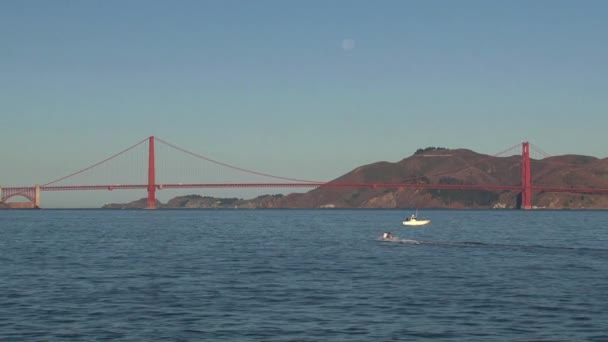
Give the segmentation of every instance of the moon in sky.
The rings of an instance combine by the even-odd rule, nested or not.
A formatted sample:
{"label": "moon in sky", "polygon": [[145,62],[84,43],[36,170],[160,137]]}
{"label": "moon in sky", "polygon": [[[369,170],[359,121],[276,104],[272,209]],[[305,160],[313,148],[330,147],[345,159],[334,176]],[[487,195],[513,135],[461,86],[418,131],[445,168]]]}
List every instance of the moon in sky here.
{"label": "moon in sky", "polygon": [[353,39],[348,38],[343,40],[342,41],[341,45],[343,50],[346,51],[350,51],[354,49],[355,47],[355,40]]}

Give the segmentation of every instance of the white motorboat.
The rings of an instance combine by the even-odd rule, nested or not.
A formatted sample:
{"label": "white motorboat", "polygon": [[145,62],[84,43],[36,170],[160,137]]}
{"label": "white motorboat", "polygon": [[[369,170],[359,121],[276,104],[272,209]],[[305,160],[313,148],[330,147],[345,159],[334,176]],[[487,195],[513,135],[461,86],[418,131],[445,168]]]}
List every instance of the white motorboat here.
{"label": "white motorboat", "polygon": [[420,226],[425,225],[431,222],[429,219],[421,220],[418,219],[416,214],[411,214],[413,215],[402,222],[402,225],[407,226]]}

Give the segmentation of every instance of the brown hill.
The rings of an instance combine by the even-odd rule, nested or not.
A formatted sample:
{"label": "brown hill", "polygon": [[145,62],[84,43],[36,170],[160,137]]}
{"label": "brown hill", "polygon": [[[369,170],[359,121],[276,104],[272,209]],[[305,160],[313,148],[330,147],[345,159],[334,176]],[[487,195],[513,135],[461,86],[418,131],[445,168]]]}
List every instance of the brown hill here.
{"label": "brown hill", "polygon": [[[531,162],[532,185],[543,186],[566,187],[581,188],[608,188],[608,159],[598,159],[594,157],[575,155],[563,155],[565,156],[553,157]],[[608,208],[608,195],[571,194],[567,193],[536,193],[532,203],[539,207],[556,208]]]}
{"label": "brown hill", "polygon": [[[421,152],[395,163],[379,162],[359,167],[348,173],[332,181],[331,183],[408,183],[498,185],[521,185],[521,156],[497,157],[480,154],[464,149],[447,150],[443,149]],[[410,189],[406,188],[343,188],[321,187],[297,197],[286,196],[283,203],[286,207],[341,208],[516,208],[520,205],[520,193],[515,191]],[[531,161],[532,184],[537,186],[601,188],[608,189],[608,158],[600,160],[594,157],[575,155],[565,155]],[[608,208],[608,195],[600,195],[538,192],[532,195],[533,208]]]}

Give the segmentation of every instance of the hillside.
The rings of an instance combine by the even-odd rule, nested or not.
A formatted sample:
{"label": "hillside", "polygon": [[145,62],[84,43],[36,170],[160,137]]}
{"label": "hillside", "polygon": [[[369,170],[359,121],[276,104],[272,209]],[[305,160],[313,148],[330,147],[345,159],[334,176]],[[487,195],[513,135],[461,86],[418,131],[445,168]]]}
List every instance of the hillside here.
{"label": "hillside", "polygon": [[[520,200],[518,191],[463,190],[391,188],[320,187],[303,194],[263,196],[250,200],[236,199],[223,199],[193,195],[177,197],[164,204],[158,204],[160,208],[431,208],[517,208]],[[361,166],[331,181],[330,183],[402,183],[501,185],[517,185],[521,183],[521,156],[495,157],[481,154],[465,149],[431,149],[419,150],[413,155],[393,163],[384,161]],[[608,159],[577,155],[564,155],[531,161],[532,184],[538,186],[608,188]],[[608,208],[608,195],[556,193],[533,193],[532,206],[539,208]],[[145,199],[127,204],[112,204],[103,208],[140,208],[145,206]]]}

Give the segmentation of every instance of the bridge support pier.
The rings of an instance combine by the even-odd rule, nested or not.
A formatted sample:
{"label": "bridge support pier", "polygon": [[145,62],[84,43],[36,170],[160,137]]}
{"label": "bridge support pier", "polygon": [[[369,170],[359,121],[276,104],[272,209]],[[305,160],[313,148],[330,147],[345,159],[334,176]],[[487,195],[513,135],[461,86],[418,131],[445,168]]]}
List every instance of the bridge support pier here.
{"label": "bridge support pier", "polygon": [[37,184],[35,187],[34,194],[34,208],[40,208],[40,185]]}
{"label": "bridge support pier", "polygon": [[531,203],[531,174],[530,159],[529,142],[522,142],[522,184],[521,209],[527,210],[532,208]]}

